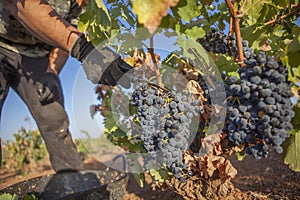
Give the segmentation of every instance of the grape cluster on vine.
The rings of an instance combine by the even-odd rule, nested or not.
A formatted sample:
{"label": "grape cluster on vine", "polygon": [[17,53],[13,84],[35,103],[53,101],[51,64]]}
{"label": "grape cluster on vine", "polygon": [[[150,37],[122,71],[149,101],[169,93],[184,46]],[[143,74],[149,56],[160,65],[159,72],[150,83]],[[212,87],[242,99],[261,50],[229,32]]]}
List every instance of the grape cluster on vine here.
{"label": "grape cluster on vine", "polygon": [[185,176],[188,172],[189,165],[183,163],[182,153],[188,148],[188,140],[191,136],[190,127],[192,123],[193,119],[197,118],[200,113],[204,112],[203,108],[200,105],[200,101],[193,99],[188,95],[183,92],[181,93],[169,92],[161,91],[159,87],[152,87],[147,82],[142,82],[137,85],[132,97],[132,105],[137,106],[137,111],[138,119],[142,129],[141,139],[144,143],[144,147],[150,155],[151,157],[161,161],[166,166],[168,170],[172,172],[176,178],[183,182],[185,181]]}
{"label": "grape cluster on vine", "polygon": [[[276,61],[275,56],[267,56],[264,51],[255,54],[253,49],[249,47],[248,41],[244,40],[242,42],[244,56],[245,58],[244,62],[246,66],[238,70],[239,77],[233,76],[226,76],[225,85],[227,100],[227,106],[228,112],[224,129],[228,134],[228,139],[236,145],[245,145],[245,152],[257,158],[266,157],[268,152],[268,144],[271,144],[278,153],[283,153],[281,145],[289,136],[288,132],[293,128],[291,121],[294,116],[293,106],[290,97],[292,97],[291,86],[287,80],[287,68],[281,63]],[[237,56],[236,40],[235,35],[227,37],[221,32],[213,31],[205,37],[197,40],[206,50],[215,53],[227,54],[232,55],[233,52]]]}
{"label": "grape cluster on vine", "polygon": [[294,116],[293,106],[290,97],[292,97],[291,87],[286,79],[287,75],[286,67],[276,61],[273,56],[267,56],[262,51],[259,54],[251,56],[254,57],[246,61],[246,67],[239,70],[240,80],[234,81],[227,81],[227,88],[229,96],[232,98],[232,101],[228,101],[228,106],[230,113],[230,123],[228,124],[229,138],[237,144],[241,144],[245,142],[252,145],[247,146],[246,151],[248,154],[252,154],[258,158],[267,156],[267,144],[272,144],[278,153],[282,153],[283,151],[282,147],[280,146],[289,136],[288,132],[293,128],[291,121]]}

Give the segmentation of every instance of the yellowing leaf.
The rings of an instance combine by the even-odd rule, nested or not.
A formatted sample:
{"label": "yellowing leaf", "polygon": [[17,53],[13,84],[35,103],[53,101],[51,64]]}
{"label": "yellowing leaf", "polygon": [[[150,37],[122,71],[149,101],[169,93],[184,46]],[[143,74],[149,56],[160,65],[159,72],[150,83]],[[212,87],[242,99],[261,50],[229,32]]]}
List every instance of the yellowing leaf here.
{"label": "yellowing leaf", "polygon": [[106,14],[109,19],[110,19],[108,11],[103,1],[101,0],[95,0],[95,2],[98,8],[103,9],[103,12],[104,10]]}
{"label": "yellowing leaf", "polygon": [[245,157],[246,156],[245,152],[235,152],[234,154],[236,157],[238,161],[242,161]]}
{"label": "yellowing leaf", "polygon": [[240,76],[238,72],[234,71],[230,72],[228,72],[229,77],[230,76],[234,76],[238,78],[239,80],[240,78]]}
{"label": "yellowing leaf", "polygon": [[169,7],[173,7],[176,6],[179,0],[133,0],[133,11],[138,17],[138,22],[146,27],[151,34],[155,32],[156,28],[160,25],[162,18],[167,15]]}
{"label": "yellowing leaf", "polygon": [[150,169],[150,174],[154,179],[155,180],[161,182],[165,182],[168,177],[168,175],[166,171],[164,170],[158,170]]}
{"label": "yellowing leaf", "polygon": [[296,135],[291,135],[287,142],[288,144],[284,161],[285,164],[289,165],[289,167],[293,170],[297,172],[300,172],[300,131],[299,131],[294,134]]}

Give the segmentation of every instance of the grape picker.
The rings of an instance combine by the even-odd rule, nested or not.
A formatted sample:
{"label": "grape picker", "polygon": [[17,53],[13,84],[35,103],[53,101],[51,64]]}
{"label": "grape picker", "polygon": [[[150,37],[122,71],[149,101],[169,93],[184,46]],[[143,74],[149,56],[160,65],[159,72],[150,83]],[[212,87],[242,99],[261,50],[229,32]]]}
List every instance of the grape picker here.
{"label": "grape picker", "polygon": [[71,23],[78,16],[81,11],[80,5],[82,1],[68,0],[64,1],[56,0],[0,0],[0,7],[0,78],[0,115],[9,88],[12,88],[22,99],[25,102],[36,122],[46,145],[52,166],[55,171],[60,171],[73,169],[78,170],[82,169],[82,161],[78,154],[70,133],[68,129],[69,123],[67,114],[64,108],[64,102],[61,85],[58,76],[69,54],[81,62],[85,60],[92,50],[95,58],[92,65],[83,64],[83,67],[89,80],[96,84],[115,85],[122,75],[132,68],[122,60],[120,56],[105,48],[98,51],[85,38]]}

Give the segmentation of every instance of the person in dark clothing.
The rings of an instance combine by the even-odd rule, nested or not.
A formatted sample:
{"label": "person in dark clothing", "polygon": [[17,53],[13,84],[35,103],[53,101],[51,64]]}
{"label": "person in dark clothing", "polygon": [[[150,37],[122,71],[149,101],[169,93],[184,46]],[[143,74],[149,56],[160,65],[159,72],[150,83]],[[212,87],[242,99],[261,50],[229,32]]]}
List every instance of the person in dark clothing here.
{"label": "person in dark clothing", "polygon": [[[112,51],[108,48],[96,49],[72,24],[72,20],[78,17],[81,11],[77,1],[73,0],[60,1],[56,0],[0,0],[0,54],[0,114],[10,87],[20,96],[27,106],[36,122],[38,127],[45,142],[53,169],[57,172],[67,170],[83,170],[83,164],[68,129],[69,125],[68,117],[64,107],[64,99],[60,81],[58,75],[65,63],[69,55],[80,61],[88,79],[95,84],[102,84],[114,86],[121,77],[132,68],[132,67],[122,60],[120,56]],[[93,59],[93,64],[89,64],[86,60],[90,55],[98,59]]]}

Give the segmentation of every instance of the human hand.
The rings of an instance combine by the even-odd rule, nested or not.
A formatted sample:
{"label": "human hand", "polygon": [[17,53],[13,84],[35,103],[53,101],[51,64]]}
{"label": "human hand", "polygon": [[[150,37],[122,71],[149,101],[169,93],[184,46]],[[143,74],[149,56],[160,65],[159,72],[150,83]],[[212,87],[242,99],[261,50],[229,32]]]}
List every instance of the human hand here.
{"label": "human hand", "polygon": [[42,77],[40,78],[36,84],[36,86],[37,92],[39,96],[39,101],[44,105],[53,102],[54,100],[58,100],[59,99],[54,99],[59,97],[61,92],[60,80],[59,80],[58,76],[53,73],[47,73]]}
{"label": "human hand", "polygon": [[[74,44],[70,52],[71,56],[75,57],[81,62],[88,79],[92,81],[95,84],[102,84],[106,85],[115,86],[118,82],[124,87],[129,89],[131,80],[131,74],[133,74],[128,71],[133,71],[133,67],[132,67],[121,59],[120,55],[119,55],[108,48],[107,47],[100,49],[95,48],[92,43],[87,41],[82,34],[77,40]],[[119,82],[120,78],[122,80]]]}

